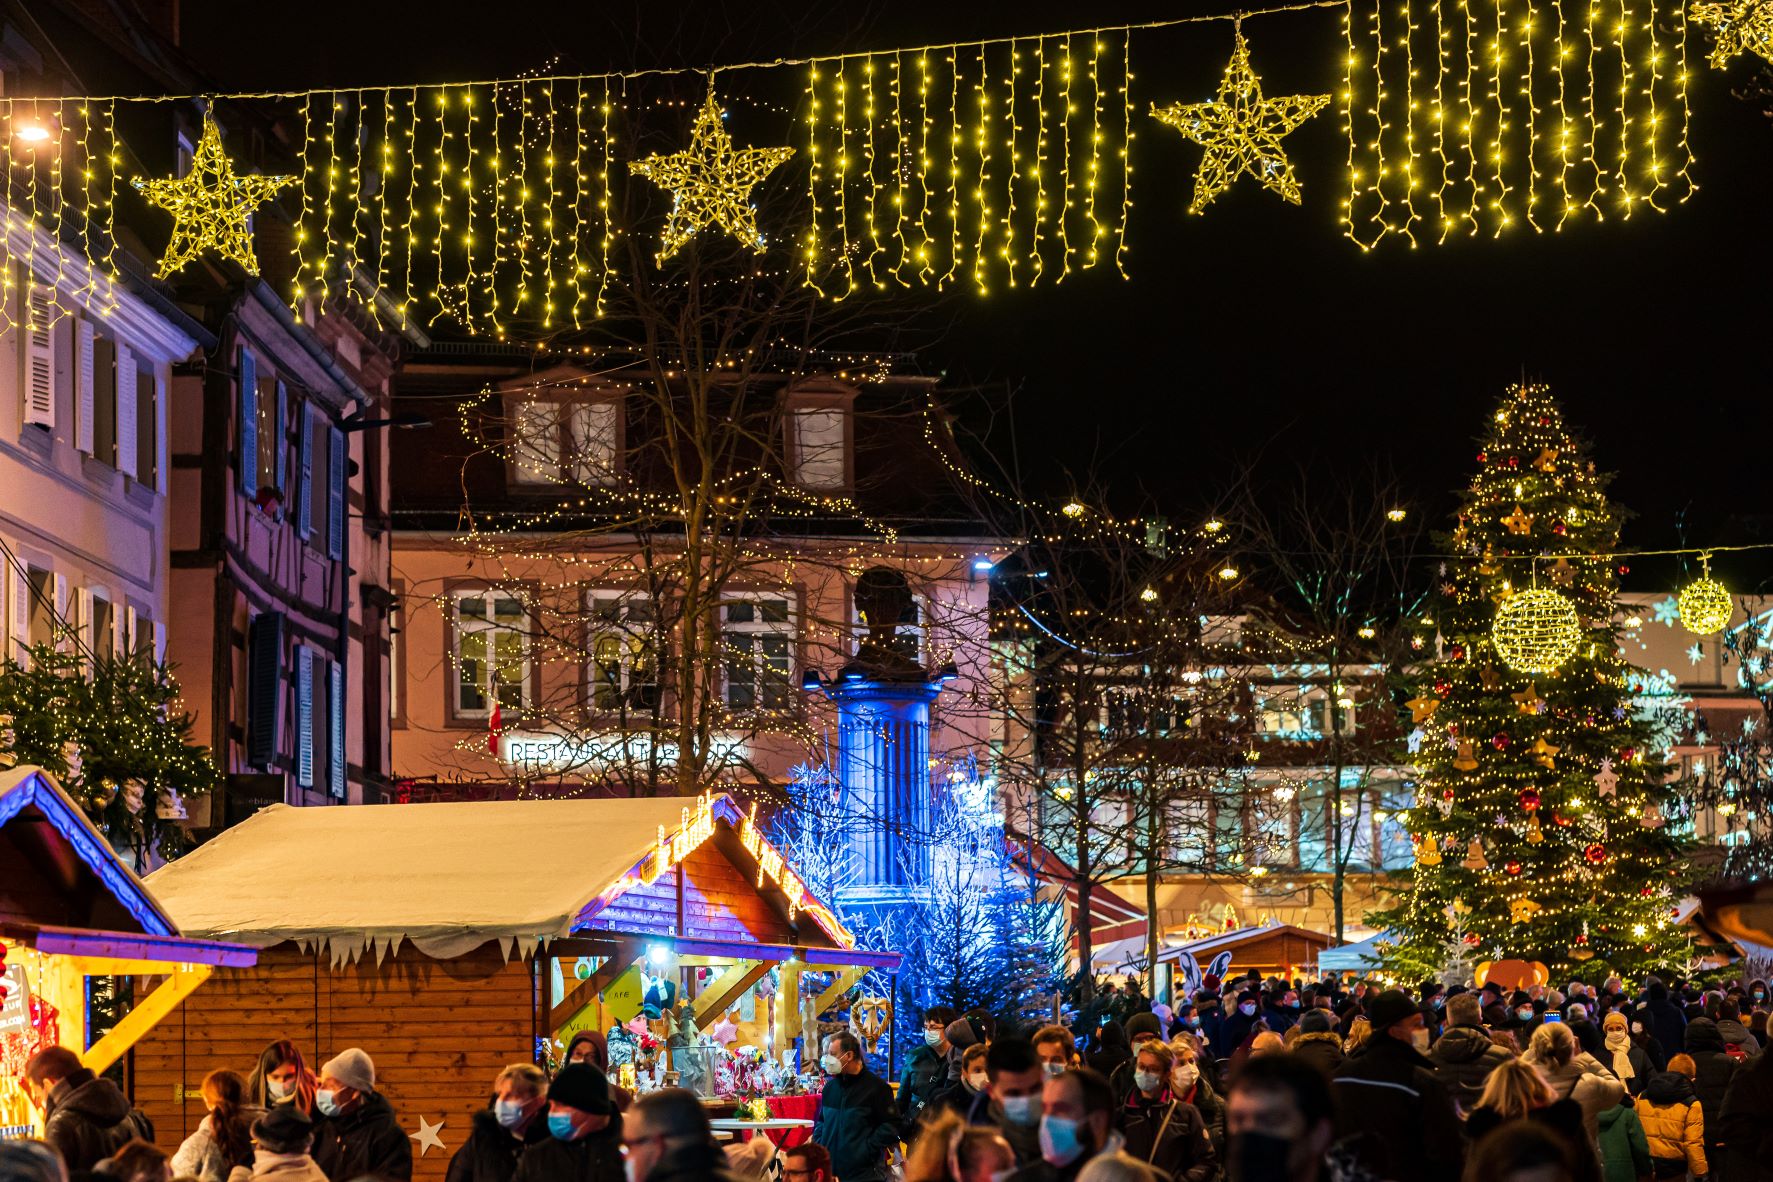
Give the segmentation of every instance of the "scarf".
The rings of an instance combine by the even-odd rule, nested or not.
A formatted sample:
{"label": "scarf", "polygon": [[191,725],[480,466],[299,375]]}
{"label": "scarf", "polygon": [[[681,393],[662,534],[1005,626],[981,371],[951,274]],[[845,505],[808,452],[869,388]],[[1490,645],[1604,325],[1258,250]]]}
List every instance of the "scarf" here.
{"label": "scarf", "polygon": [[1605,1036],[1604,1045],[1612,1054],[1612,1070],[1619,1080],[1626,1083],[1635,1077],[1630,1063],[1629,1054],[1632,1044],[1629,1035],[1623,1031],[1610,1031]]}

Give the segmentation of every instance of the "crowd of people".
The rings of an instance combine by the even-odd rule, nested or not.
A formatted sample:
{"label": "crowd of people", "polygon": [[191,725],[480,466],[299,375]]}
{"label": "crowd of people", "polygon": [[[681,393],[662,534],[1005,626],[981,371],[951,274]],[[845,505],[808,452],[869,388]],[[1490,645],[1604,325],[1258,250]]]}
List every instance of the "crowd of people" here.
{"label": "crowd of people", "polygon": [[[932,1007],[896,1089],[869,1068],[864,1046],[849,1032],[830,1033],[816,1049],[824,1083],[811,1140],[778,1153],[767,1139],[720,1147],[698,1096],[675,1088],[632,1097],[609,1079],[607,1046],[595,1031],[576,1035],[553,1078],[531,1063],[511,1064],[491,1082],[489,1101],[448,1163],[447,1182],[724,1182],[778,1177],[788,1182],[1523,1182],[1773,1182],[1773,1056],[1764,1053],[1769,1008],[1765,981],[1715,988],[1658,980],[1471,990],[1429,983],[1416,990],[1250,977],[1205,983],[1174,1008],[1107,987],[1072,1023],[1002,1031],[990,1016]],[[66,1048],[46,1048],[27,1064],[24,1086],[46,1117],[43,1142],[0,1142],[0,1182],[411,1182],[412,1146],[363,1049],[344,1049],[313,1072],[293,1043],[274,1042],[248,1073],[215,1069],[201,1083],[207,1115],[172,1154],[155,1145],[153,1127],[110,1080],[95,1076]]]}

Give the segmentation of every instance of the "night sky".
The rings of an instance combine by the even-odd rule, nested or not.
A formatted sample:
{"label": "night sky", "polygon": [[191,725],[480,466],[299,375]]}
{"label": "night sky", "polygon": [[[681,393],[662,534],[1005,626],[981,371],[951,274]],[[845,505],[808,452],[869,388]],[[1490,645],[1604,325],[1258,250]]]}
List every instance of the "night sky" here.
{"label": "night sky", "polygon": [[[1672,211],[1537,235],[1527,230],[1411,250],[1401,242],[1363,253],[1340,234],[1346,145],[1333,107],[1286,140],[1304,188],[1305,205],[1295,209],[1246,180],[1199,218],[1184,214],[1199,149],[1145,119],[1139,124],[1128,282],[1103,269],[1036,292],[949,296],[927,314],[925,364],[984,391],[967,410],[975,424],[995,410],[993,445],[1009,450],[1008,409],[1028,486],[1064,493],[1070,473],[1111,472],[1117,503],[1132,511],[1155,499],[1179,519],[1218,500],[1227,483],[1252,466],[1257,483],[1276,491],[1339,469],[1393,468],[1425,511],[1443,514],[1474,464],[1472,440],[1504,385],[1525,375],[1551,382],[1604,468],[1618,472],[1614,494],[1637,514],[1625,542],[1640,546],[1773,540],[1761,482],[1769,420],[1768,279],[1773,271],[1773,124],[1729,92],[1750,68],[1741,60],[1724,76],[1704,65],[1701,33],[1689,39],[1695,197]],[[365,86],[486,79],[544,68],[564,72],[707,64],[1037,33],[1225,10],[1231,5],[1114,0],[1110,4],[877,2],[671,5],[620,0],[598,4],[370,3],[323,0],[246,15],[236,0],[185,0],[184,47],[227,88]],[[1342,49],[1337,14],[1324,12],[1250,22],[1255,64],[1270,95],[1337,90]],[[1134,40],[1139,101],[1211,98],[1230,39],[1223,24]],[[1773,561],[1761,556],[1721,564],[1742,590],[1773,574]],[[1668,582],[1676,571],[1645,561],[1633,581]]]}

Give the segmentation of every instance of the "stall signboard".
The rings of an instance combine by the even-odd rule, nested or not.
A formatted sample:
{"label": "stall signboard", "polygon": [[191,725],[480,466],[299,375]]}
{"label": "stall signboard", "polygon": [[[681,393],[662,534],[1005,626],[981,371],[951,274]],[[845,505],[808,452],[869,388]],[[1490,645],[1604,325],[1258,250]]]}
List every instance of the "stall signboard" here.
{"label": "stall signboard", "polygon": [[24,1033],[30,1025],[29,1006],[30,992],[23,964],[6,964],[4,973],[0,975],[4,997],[0,1001],[0,1035]]}

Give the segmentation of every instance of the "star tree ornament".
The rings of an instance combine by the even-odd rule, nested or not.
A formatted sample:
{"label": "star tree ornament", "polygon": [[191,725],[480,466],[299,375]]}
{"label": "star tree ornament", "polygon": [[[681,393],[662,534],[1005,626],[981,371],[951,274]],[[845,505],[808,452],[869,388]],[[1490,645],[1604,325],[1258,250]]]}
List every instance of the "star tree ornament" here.
{"label": "star tree ornament", "polygon": [[1731,58],[1743,52],[1751,52],[1773,62],[1773,0],[1725,0],[1718,3],[1695,3],[1689,9],[1690,19],[1713,29],[1716,41],[1707,61],[1713,68],[1724,69]]}
{"label": "star tree ornament", "polygon": [[299,181],[295,176],[237,175],[222,145],[220,129],[206,111],[200,138],[186,175],[174,178],[138,179],[134,182],[148,202],[174,215],[173,233],[155,274],[162,279],[176,273],[209,250],[235,262],[253,276],[259,273],[248,220],[254,210],[282,189]]}
{"label": "star tree ornament", "polygon": [[696,117],[687,149],[672,154],[657,154],[630,163],[630,171],[673,193],[673,206],[661,236],[657,262],[663,264],[703,229],[719,229],[759,253],[766,247],[750,197],[752,189],[795,153],[794,147],[733,148],[716,95],[711,75],[706,98]]}
{"label": "star tree ornament", "polygon": [[1197,215],[1240,177],[1248,174],[1292,204],[1301,204],[1300,188],[1291,163],[1279,141],[1324,108],[1329,103],[1329,95],[1297,95],[1271,99],[1263,96],[1260,80],[1250,64],[1248,48],[1239,23],[1235,33],[1235,46],[1214,101],[1152,108],[1152,116],[1204,148],[1189,212]]}

